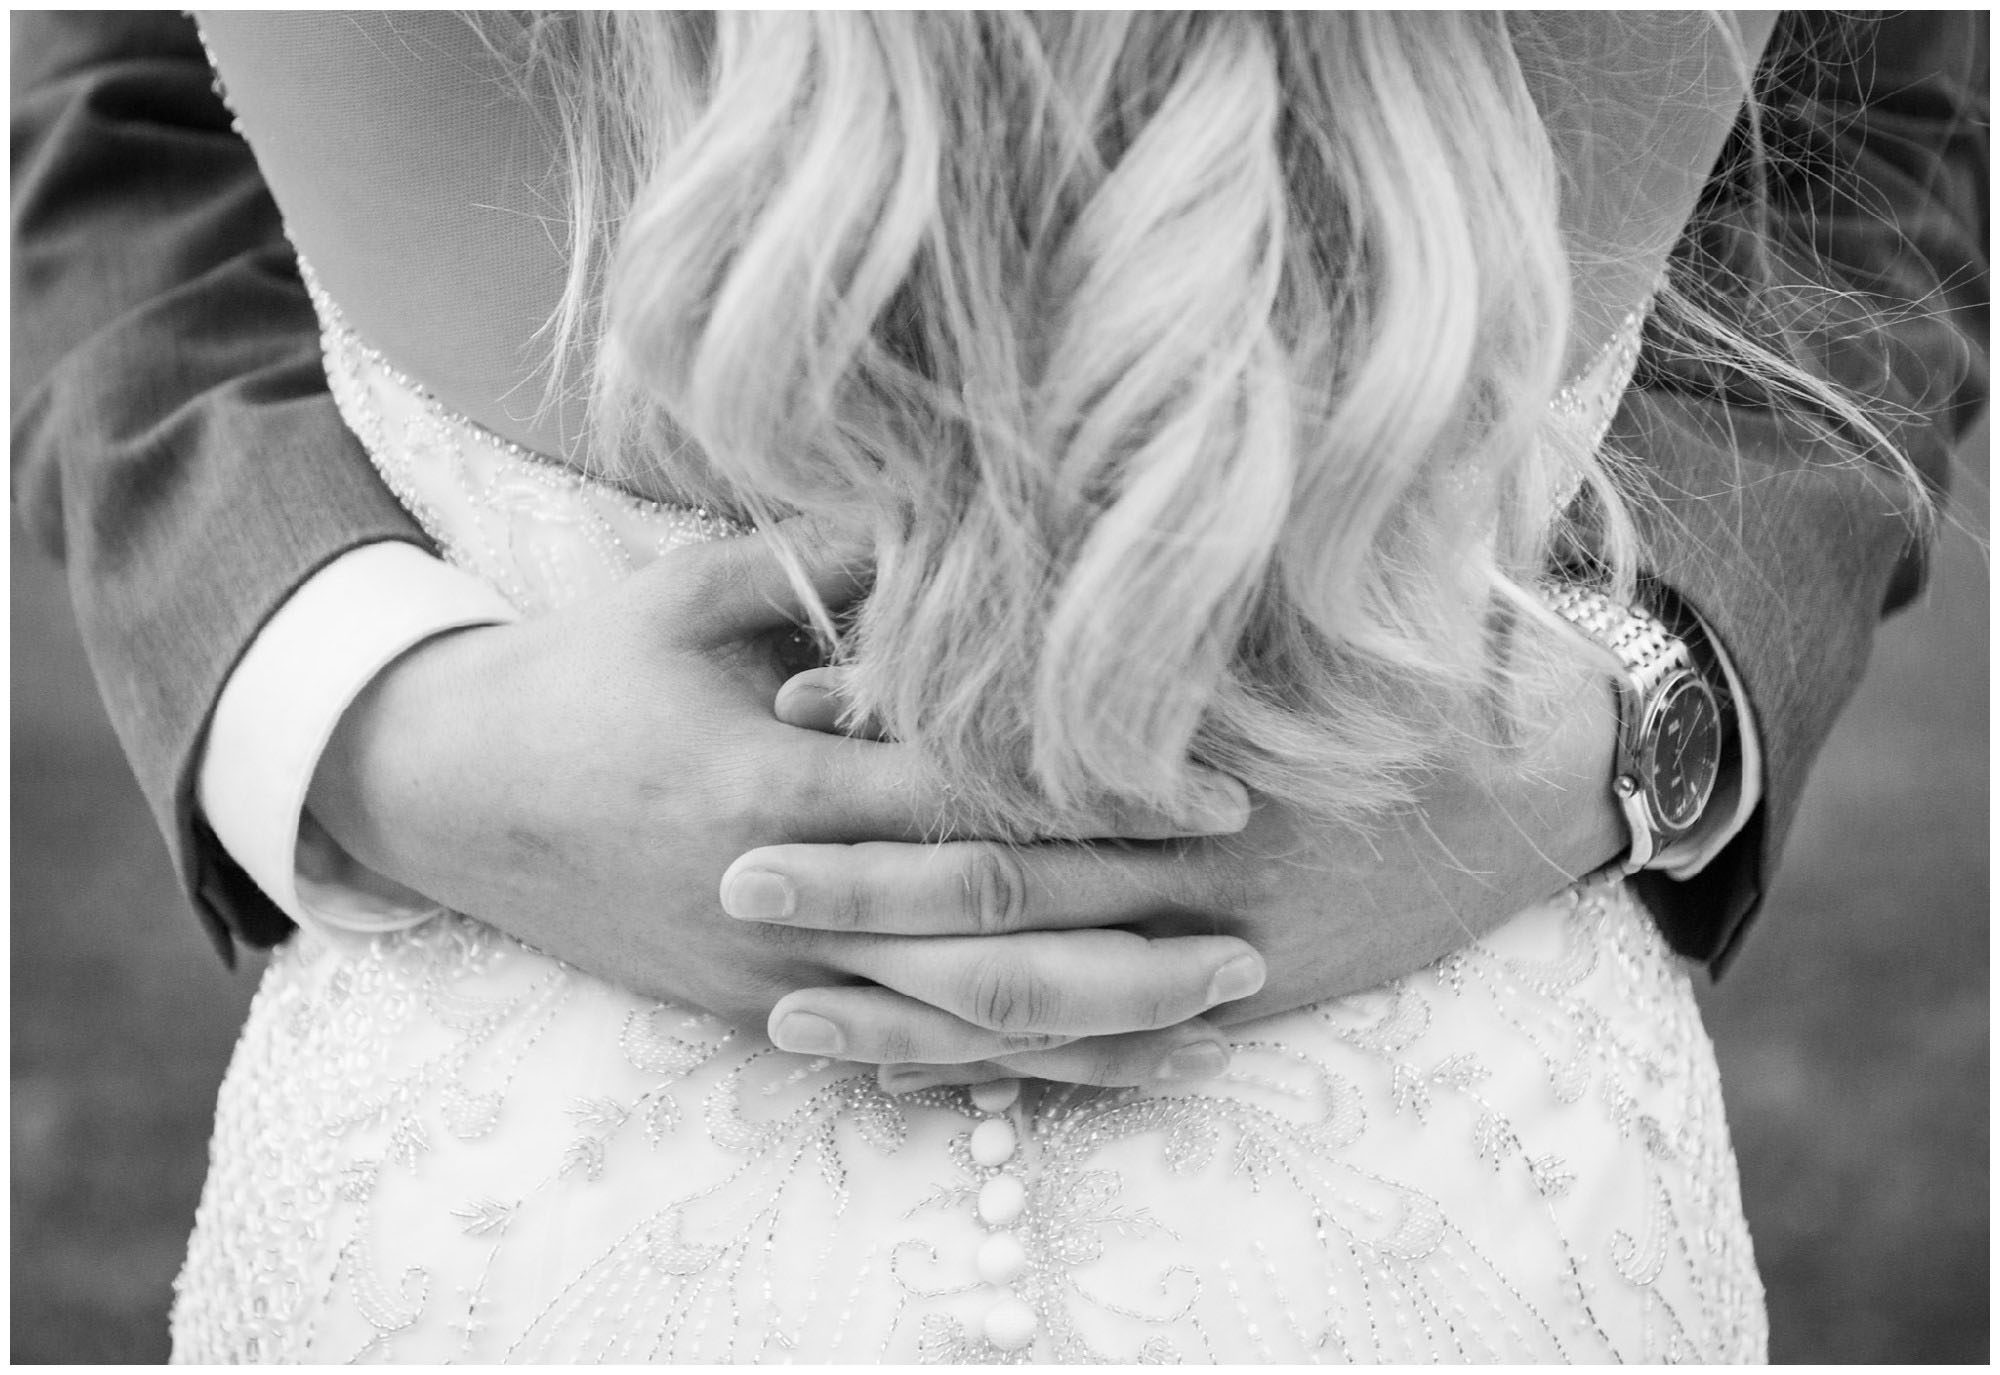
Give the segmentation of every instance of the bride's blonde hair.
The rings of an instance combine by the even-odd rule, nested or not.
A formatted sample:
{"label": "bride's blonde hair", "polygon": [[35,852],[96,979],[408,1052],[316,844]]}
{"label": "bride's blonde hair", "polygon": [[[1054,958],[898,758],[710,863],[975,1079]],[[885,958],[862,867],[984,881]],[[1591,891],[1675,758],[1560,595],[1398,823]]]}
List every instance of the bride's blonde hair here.
{"label": "bride's blonde hair", "polygon": [[852,672],[854,707],[925,750],[988,830],[1060,834],[1106,795],[1168,805],[1185,800],[1193,760],[1327,817],[1354,818],[1407,798],[1418,776],[1457,749],[1468,721],[1493,738],[1537,711],[1557,643],[1529,590],[1574,533],[1564,510],[1589,509],[1593,557],[1626,590],[1636,556],[1623,500],[1594,455],[1545,422],[1564,364],[1571,305],[1553,156],[1500,15],[1429,12],[658,15],[620,11],[535,29],[572,157],[573,275],[554,329],[557,357],[591,356],[591,455],[608,471],[656,465],[683,495],[770,523],[795,511],[871,532],[878,557],[871,594],[847,615],[815,618]]}

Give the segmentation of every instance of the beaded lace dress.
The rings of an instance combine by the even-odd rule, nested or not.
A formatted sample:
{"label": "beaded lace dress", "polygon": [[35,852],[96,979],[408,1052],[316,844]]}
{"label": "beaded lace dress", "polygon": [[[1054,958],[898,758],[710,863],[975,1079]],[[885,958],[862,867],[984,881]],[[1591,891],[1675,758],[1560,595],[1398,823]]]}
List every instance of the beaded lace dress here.
{"label": "beaded lace dress", "polygon": [[[1685,972],[1622,885],[1598,882],[1531,910],[1431,967],[1373,991],[1233,1028],[1230,1071],[1203,1084],[1109,1091],[1022,1080],[888,1096],[867,1067],[787,1053],[697,1011],[629,995],[452,912],[362,940],[302,932],[274,953],[219,1099],[211,1169],[173,1312],[176,1361],[771,1361],[1022,1362],[1743,1361],[1763,1358],[1765,1319],[1712,1057]],[[734,533],[727,521],[593,482],[478,415],[351,312],[302,216],[310,197],[288,197],[283,135],[261,124],[253,37],[264,18],[207,25],[236,104],[306,254],[335,399],[381,474],[452,561],[488,579],[529,615],[594,595],[665,550]],[[1634,295],[1559,399],[1551,421],[1600,436],[1631,373],[1640,316]]]}

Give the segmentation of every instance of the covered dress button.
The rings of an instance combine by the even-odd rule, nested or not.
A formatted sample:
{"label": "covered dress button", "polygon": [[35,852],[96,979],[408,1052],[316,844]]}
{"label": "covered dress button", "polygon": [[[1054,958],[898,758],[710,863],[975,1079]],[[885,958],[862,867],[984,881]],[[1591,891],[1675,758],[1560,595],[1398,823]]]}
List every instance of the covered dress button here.
{"label": "covered dress button", "polygon": [[974,1085],[970,1090],[971,1101],[979,1111],[989,1113],[1003,1112],[1013,1105],[1019,1098],[1021,1087],[1019,1079],[1005,1078]]}
{"label": "covered dress button", "polygon": [[980,1188],[977,1205],[980,1218],[990,1226],[1005,1227],[1017,1220],[1026,1209],[1026,1186],[1018,1176],[1003,1174],[988,1179]]}
{"label": "covered dress button", "polygon": [[1033,1340],[1038,1325],[1034,1312],[1018,1299],[1010,1294],[996,1303],[985,1319],[984,1332],[988,1340],[995,1346],[1005,1351],[1019,1350]]}
{"label": "covered dress button", "polygon": [[975,1162],[983,1167],[998,1167],[1013,1157],[1018,1139],[1011,1123],[1007,1118],[995,1117],[980,1122],[971,1133],[970,1152]]}
{"label": "covered dress button", "polygon": [[981,1243],[976,1260],[978,1273],[983,1282],[1003,1286],[1009,1284],[1025,1270],[1027,1262],[1025,1247],[1013,1232],[1002,1231],[991,1234]]}

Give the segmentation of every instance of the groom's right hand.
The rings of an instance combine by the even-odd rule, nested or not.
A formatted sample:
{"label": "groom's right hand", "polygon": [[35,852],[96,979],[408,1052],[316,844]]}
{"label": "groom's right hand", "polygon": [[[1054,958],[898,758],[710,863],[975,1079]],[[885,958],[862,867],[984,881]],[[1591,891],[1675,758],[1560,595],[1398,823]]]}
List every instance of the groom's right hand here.
{"label": "groom's right hand", "polygon": [[[1098,1037],[1123,1074],[1150,1063],[1168,1075],[1220,1069],[1222,1039],[1198,1016],[1214,1004],[1251,994],[1263,980],[1263,960],[1240,938],[1212,935],[1149,938],[1111,929],[966,938],[810,931],[725,916],[717,896],[722,874],[739,854],[767,845],[881,841],[913,880],[938,861],[932,840],[948,829],[950,798],[907,747],[785,725],[772,708],[785,676],[774,641],[801,618],[796,596],[763,541],[752,536],[672,551],[604,597],[517,624],[454,631],[421,643],[376,678],[343,716],[315,772],[308,805],[316,821],[359,862],[455,910],[476,916],[561,959],[636,992],[697,1005],[741,1025],[761,1027],[777,1000],[803,987],[870,984],[889,971],[924,1013],[876,1026],[868,1047],[823,1047],[901,1061],[960,1062]],[[1235,783],[1219,780],[1214,808],[1202,818],[1107,813],[1102,834],[1133,839],[1227,833],[1246,823],[1249,800]],[[810,560],[821,596],[835,606],[859,592],[860,551],[827,550]]]}

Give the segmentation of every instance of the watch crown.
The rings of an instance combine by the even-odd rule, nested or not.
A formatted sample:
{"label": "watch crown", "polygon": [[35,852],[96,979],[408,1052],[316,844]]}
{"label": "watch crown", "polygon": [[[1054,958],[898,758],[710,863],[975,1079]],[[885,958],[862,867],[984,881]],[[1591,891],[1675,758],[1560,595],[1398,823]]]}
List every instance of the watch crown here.
{"label": "watch crown", "polygon": [[1613,781],[1613,790],[1620,798],[1628,798],[1634,796],[1638,791],[1638,782],[1631,774],[1619,774]]}

